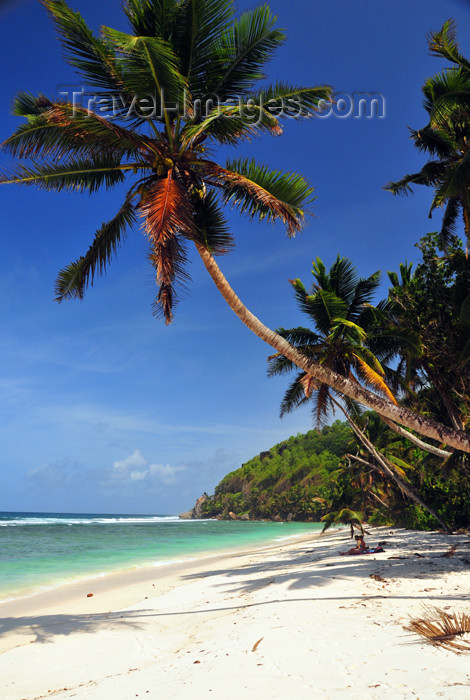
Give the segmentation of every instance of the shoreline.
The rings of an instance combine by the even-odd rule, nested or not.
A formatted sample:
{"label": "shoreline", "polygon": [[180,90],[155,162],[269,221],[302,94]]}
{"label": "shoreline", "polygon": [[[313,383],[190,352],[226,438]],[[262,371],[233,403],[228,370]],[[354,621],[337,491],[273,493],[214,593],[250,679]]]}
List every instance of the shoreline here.
{"label": "shoreline", "polygon": [[[234,697],[252,700],[283,700],[294,692],[298,700],[384,698],[467,698],[470,692],[469,656],[435,648],[403,629],[410,616],[422,614],[424,604],[470,614],[470,536],[374,527],[367,539],[372,545],[385,540],[384,553],[352,557],[337,554],[351,546],[348,529],[321,535],[303,534],[292,539],[169,566],[130,571],[81,582],[1,604],[0,673],[3,700],[29,700],[46,697],[127,700],[140,694],[160,700]],[[460,544],[453,557],[443,557],[453,544]]]}
{"label": "shoreline", "polygon": [[[184,547],[163,553],[158,553],[158,543],[156,551],[142,552],[141,557],[135,557],[132,545],[119,561],[107,562],[103,565],[98,561],[89,560],[83,563],[79,561],[72,567],[66,567],[52,572],[42,571],[36,572],[35,580],[15,580],[8,582],[2,571],[0,594],[0,604],[30,597],[41,593],[59,589],[63,586],[70,586],[80,581],[89,581],[92,586],[94,580],[118,574],[122,574],[147,569],[156,571],[179,564],[222,555],[242,549],[257,548],[274,543],[285,538],[294,538],[305,533],[320,533],[322,523],[292,523],[264,521],[249,521],[274,525],[280,531],[267,535],[261,532],[255,534],[253,538],[243,538],[234,537],[231,542],[226,542],[225,533],[216,544],[213,536],[205,543],[188,541]],[[281,527],[285,525],[292,526],[302,527],[292,534],[282,534]],[[156,524],[158,528],[162,520],[175,520],[178,516],[154,516],[159,519]],[[205,520],[198,519],[195,523],[218,522],[214,519]]]}

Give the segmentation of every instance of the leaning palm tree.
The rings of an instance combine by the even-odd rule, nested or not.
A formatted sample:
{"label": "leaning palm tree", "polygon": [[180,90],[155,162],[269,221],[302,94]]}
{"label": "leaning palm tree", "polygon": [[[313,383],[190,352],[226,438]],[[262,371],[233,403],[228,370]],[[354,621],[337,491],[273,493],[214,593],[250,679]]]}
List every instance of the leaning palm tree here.
{"label": "leaning palm tree", "polygon": [[235,206],[250,218],[284,222],[289,236],[301,229],[314,191],[301,175],[271,170],[251,159],[234,159],[222,165],[213,160],[212,150],[220,144],[232,146],[263,133],[280,135],[284,118],[308,118],[332,95],[329,86],[304,87],[281,83],[257,87],[268,61],[285,38],[267,4],[234,18],[234,0],[127,0],[123,7],[132,33],[102,27],[100,37],[93,34],[79,13],[73,12],[63,0],[43,0],[60,34],[69,63],[78,70],[93,97],[80,104],[22,93],[14,101],[13,113],[27,119],[3,145],[3,149],[22,162],[14,172],[0,176],[0,182],[33,185],[52,191],[73,190],[93,192],[129,181],[129,189],[116,216],[100,226],[87,253],[60,272],[56,285],[57,301],[82,296],[96,275],[104,271],[129,230],[141,219],[149,243],[158,289],[154,308],[169,324],[173,317],[180,283],[187,282],[187,245],[194,245],[217,287],[236,314],[259,337],[325,383],[421,433],[470,452],[469,436],[421,417],[320,364],[314,364],[250,313],[227,282],[213,256],[229,251],[233,243],[221,205]]}
{"label": "leaning palm tree", "polygon": [[450,20],[443,25],[441,30],[430,35],[429,46],[432,53],[451,62],[452,66],[428,79],[423,86],[424,106],[429,116],[429,123],[421,130],[410,130],[413,143],[420,151],[429,155],[429,160],[418,172],[407,175],[397,181],[388,183],[385,188],[395,194],[408,195],[412,190],[412,185],[423,185],[433,188],[434,192],[429,217],[437,207],[445,208],[440,231],[440,247],[445,250],[452,236],[456,232],[459,217],[462,217],[464,230],[467,241],[467,249],[470,242],[470,102],[470,62],[461,55],[457,42],[455,24]]}
{"label": "leaning palm tree", "polygon": [[[321,364],[332,367],[338,373],[349,377],[352,382],[366,384],[395,402],[395,398],[385,380],[385,372],[379,360],[368,346],[386,337],[389,345],[398,345],[396,336],[393,343],[388,330],[383,331],[383,318],[386,314],[386,303],[374,308],[371,302],[380,281],[379,272],[367,278],[359,278],[351,262],[338,256],[328,272],[319,258],[314,262],[312,272],[314,279],[310,294],[299,279],[291,281],[300,310],[307,315],[315,330],[304,327],[287,329],[279,328],[278,333],[296,347],[299,352]],[[409,484],[401,471],[401,467],[381,453],[359,425],[360,409],[355,401],[339,393],[326,384],[320,383],[307,372],[300,371],[289,386],[281,403],[281,416],[308,402],[313,403],[313,414],[318,426],[327,418],[330,410],[337,408],[342,411],[357,438],[369,453],[374,461],[366,464],[379,472],[384,471],[405,495],[421,505],[448,531],[448,527],[439,517],[420,497]],[[268,376],[274,376],[289,373],[296,367],[288,357],[278,353],[269,358]],[[397,432],[401,432],[400,428],[386,419],[387,424]],[[430,451],[437,449],[418,440],[419,444]],[[402,340],[412,340],[406,331],[401,331]],[[409,440],[416,442],[415,436],[403,430]]]}

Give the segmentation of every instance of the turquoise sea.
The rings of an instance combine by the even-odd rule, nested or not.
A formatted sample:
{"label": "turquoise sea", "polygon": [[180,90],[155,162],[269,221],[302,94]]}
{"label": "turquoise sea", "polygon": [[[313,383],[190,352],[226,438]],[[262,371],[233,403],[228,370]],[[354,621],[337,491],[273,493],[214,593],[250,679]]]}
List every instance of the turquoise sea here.
{"label": "turquoise sea", "polygon": [[0,601],[25,595],[80,579],[143,566],[162,566],[166,564],[245,547],[260,546],[310,532],[315,535],[321,531],[323,525],[316,523],[282,523],[251,521],[181,520],[177,516],[163,515],[77,514],[0,512]]}

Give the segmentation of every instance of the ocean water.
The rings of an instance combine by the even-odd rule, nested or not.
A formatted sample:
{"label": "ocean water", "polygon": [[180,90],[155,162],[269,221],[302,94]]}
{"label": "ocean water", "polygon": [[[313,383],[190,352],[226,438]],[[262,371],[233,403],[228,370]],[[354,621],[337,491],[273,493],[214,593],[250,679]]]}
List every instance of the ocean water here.
{"label": "ocean water", "polygon": [[219,551],[230,551],[241,547],[260,546],[306,533],[318,534],[323,526],[317,523],[282,523],[250,521],[180,520],[177,516],[153,515],[121,515],[0,512],[0,600],[15,598],[81,579],[144,566],[162,566],[166,564],[213,554]]}

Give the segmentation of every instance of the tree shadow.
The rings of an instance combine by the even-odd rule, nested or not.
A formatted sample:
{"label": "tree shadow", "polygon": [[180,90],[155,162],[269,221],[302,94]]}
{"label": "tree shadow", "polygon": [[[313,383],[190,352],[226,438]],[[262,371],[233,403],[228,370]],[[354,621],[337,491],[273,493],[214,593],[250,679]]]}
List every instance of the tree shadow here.
{"label": "tree shadow", "polygon": [[106,613],[66,614],[55,614],[35,616],[31,615],[20,617],[8,617],[0,618],[0,635],[8,633],[22,633],[32,635],[31,642],[45,643],[57,636],[67,636],[79,632],[95,632],[99,629],[131,628],[137,630],[141,629],[145,620],[155,614],[153,610],[143,609],[142,610],[120,611]]}
{"label": "tree shadow", "polygon": [[[286,555],[275,560],[271,559],[267,562],[251,563],[231,568],[222,568],[187,574],[181,577],[187,581],[218,576],[229,582],[235,579],[230,587],[232,593],[249,593],[272,584],[288,583],[288,589],[303,589],[328,585],[332,579],[358,577],[368,580],[375,576],[386,580],[381,582],[377,578],[377,583],[389,583],[403,579],[436,579],[446,573],[468,569],[470,565],[470,540],[460,537],[451,536],[445,537],[439,533],[424,533],[421,537],[417,532],[411,544],[391,541],[384,544],[385,552],[365,555],[338,557],[339,549],[348,549],[347,545],[329,542],[319,545],[317,540],[314,549]],[[445,556],[449,551],[450,547],[457,544],[458,546],[453,556]],[[470,599],[469,595],[453,593],[452,598]],[[391,590],[387,589],[385,597],[393,597]]]}

